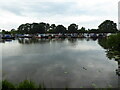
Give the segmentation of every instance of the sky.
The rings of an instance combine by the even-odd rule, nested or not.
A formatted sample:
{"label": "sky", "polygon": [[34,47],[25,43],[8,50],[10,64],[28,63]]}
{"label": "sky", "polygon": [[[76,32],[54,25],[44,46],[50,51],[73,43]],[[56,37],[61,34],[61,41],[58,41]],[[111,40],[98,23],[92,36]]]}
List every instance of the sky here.
{"label": "sky", "polygon": [[0,29],[3,30],[3,29],[6,30],[17,29],[21,24],[37,22],[37,23],[42,22],[59,25],[60,24],[65,25],[63,26],[67,27],[71,24],[74,23],[80,26],[79,27],[79,28],[84,27],[87,29],[98,28],[98,27],[103,21],[107,20],[111,20],[115,22],[116,23],[118,23],[118,4],[119,0],[0,0]]}

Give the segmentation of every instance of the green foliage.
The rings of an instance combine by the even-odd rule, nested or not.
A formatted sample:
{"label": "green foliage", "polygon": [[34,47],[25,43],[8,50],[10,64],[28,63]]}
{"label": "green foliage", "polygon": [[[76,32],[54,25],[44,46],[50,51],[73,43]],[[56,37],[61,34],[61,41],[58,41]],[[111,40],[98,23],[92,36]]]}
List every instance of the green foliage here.
{"label": "green foliage", "polygon": [[27,33],[25,34],[29,34],[44,33],[111,33],[118,32],[116,23],[113,23],[115,22],[108,20],[106,20],[98,26],[98,29],[92,29],[87,31],[87,29],[86,31],[84,27],[82,27],[82,28],[78,30],[78,25],[74,24],[74,23],[69,25],[68,27],[68,31],[63,25],[60,25],[56,26],[55,24],[51,24],[51,25],[48,23],[40,22],[42,23],[35,23],[29,24],[31,23],[21,24],[18,28],[18,32],[23,34]]}
{"label": "green foliage", "polygon": [[43,82],[43,84],[39,84],[39,85],[38,89],[42,90],[46,90],[46,88],[44,84]]}
{"label": "green foliage", "polygon": [[25,80],[17,85],[13,84],[10,82],[6,80],[5,80],[3,81],[2,82],[2,90],[7,90],[12,89],[10,90],[23,89],[21,90],[31,89],[38,88],[38,90],[45,90],[46,88],[44,84],[44,83],[39,85],[38,87],[35,83],[31,82],[33,81]]}
{"label": "green foliage", "polygon": [[92,83],[93,88],[98,88],[96,84],[94,83]]}
{"label": "green foliage", "polygon": [[[32,90],[36,88],[36,89],[40,90],[44,90],[48,89],[45,87],[44,82],[43,84],[39,84],[39,86],[35,85],[36,84],[28,80],[25,80],[17,85],[15,85],[10,82],[6,80],[5,80],[3,81],[2,82],[2,90],[15,90],[19,89],[26,90],[27,89]],[[107,88],[98,88],[96,84],[93,83],[92,85],[94,90],[112,90],[112,86],[110,86]],[[68,90],[69,88],[67,85],[64,89],[63,87],[64,90]],[[84,87],[79,87],[82,88]]]}
{"label": "green foliage", "polygon": [[77,33],[78,27],[78,25],[74,24],[70,24],[70,26],[68,26],[68,33]]}
{"label": "green foliage", "polygon": [[99,30],[97,29],[92,29],[87,32],[89,33],[99,33]]}
{"label": "green foliage", "polygon": [[[113,59],[118,62],[118,66],[120,63],[120,33],[118,33],[116,34],[110,35],[109,37],[104,39],[98,40],[98,42],[105,50],[106,48],[106,55],[110,60]],[[119,67],[117,71],[116,69],[116,73],[119,77],[119,73],[118,73],[120,68]]]}
{"label": "green foliage", "polygon": [[109,59],[116,59],[116,60],[120,59],[120,33],[115,34],[111,35],[107,38],[106,38],[98,40],[98,42],[105,50],[106,48],[106,54]]}
{"label": "green foliage", "polygon": [[2,89],[5,90],[12,88],[12,90],[15,90],[15,86],[10,82],[6,80],[2,81]]}
{"label": "green foliage", "polygon": [[99,38],[98,40],[98,44],[101,45],[104,49],[108,49],[109,46],[107,42],[107,38]]}
{"label": "green foliage", "polygon": [[78,25],[74,23],[69,25],[68,28],[68,29],[62,25],[60,25],[56,26],[55,24],[51,24],[51,25],[48,23],[40,22],[42,23],[31,23],[21,24],[18,28],[18,30],[13,29],[9,32],[4,30],[1,32],[4,34],[11,34],[9,33],[14,34],[19,34],[17,33],[24,34],[33,34],[42,33],[40,34],[47,33],[112,33],[119,32],[117,29],[117,24],[110,20],[106,20],[98,26],[98,29],[91,29],[85,30],[85,27],[83,27],[80,29],[78,29]]}
{"label": "green foliage", "polygon": [[114,33],[118,31],[117,28],[117,24],[112,21],[108,20],[106,20],[98,26],[99,32],[110,33]]}
{"label": "green foliage", "polygon": [[56,33],[66,33],[66,28],[62,25],[58,25],[55,30]]}
{"label": "green foliage", "polygon": [[34,23],[30,24],[30,23],[23,24],[18,27],[18,31],[23,34],[32,34],[41,33],[45,33],[49,27],[49,24],[41,22],[42,23]]}
{"label": "green foliage", "polygon": [[78,30],[78,33],[88,33],[88,31],[84,28],[86,27],[82,27],[82,28]]}
{"label": "green foliage", "polygon": [[120,59],[120,33],[117,34],[113,35],[112,35],[108,38],[107,42],[108,46],[108,51],[105,52],[107,52],[106,56],[107,54],[108,58],[118,60]]}
{"label": "green foliage", "polygon": [[18,88],[36,88],[36,85],[31,81],[26,80],[22,82],[18,85]]}
{"label": "green foliage", "polygon": [[12,34],[8,31],[2,30],[2,34]]}
{"label": "green foliage", "polygon": [[120,51],[120,33],[117,34],[113,35],[112,35],[108,37],[108,41],[107,42],[109,46],[109,48],[113,50],[117,50]]}
{"label": "green foliage", "polygon": [[13,29],[11,29],[10,33],[14,35],[19,33],[17,30]]}

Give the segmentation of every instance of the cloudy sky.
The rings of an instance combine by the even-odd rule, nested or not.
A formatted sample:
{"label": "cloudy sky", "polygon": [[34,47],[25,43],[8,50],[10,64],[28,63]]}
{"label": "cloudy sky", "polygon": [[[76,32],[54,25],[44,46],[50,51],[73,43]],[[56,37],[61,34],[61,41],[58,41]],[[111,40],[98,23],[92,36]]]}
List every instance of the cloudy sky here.
{"label": "cloudy sky", "polygon": [[56,25],[61,24],[67,27],[68,26],[72,23],[75,23],[79,25],[79,28],[83,27],[82,26],[87,28],[97,28],[100,23],[107,19],[112,20],[117,23],[118,23],[118,1],[120,0],[0,0],[0,29],[10,30],[13,28],[17,29],[19,25],[23,24],[24,23],[31,23],[35,22],[39,23],[40,22],[44,22],[52,24],[55,23]]}

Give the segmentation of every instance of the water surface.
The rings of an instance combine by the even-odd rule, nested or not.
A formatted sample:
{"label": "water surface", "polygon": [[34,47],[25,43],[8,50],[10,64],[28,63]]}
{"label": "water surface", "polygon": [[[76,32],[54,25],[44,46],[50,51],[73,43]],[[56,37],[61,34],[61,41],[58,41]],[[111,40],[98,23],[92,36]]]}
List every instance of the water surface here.
{"label": "water surface", "polygon": [[96,84],[97,87],[101,87],[103,88],[107,87],[111,85],[113,87],[118,87],[118,76],[117,76],[115,71],[118,67],[117,62],[108,59],[105,54],[105,50],[98,44],[98,40],[84,39],[65,39],[41,40],[37,40],[21,39],[19,40],[15,40],[7,42],[1,43],[2,47],[2,61],[3,79],[7,79],[15,83],[17,83],[23,80],[28,79],[38,83],[44,82],[47,87],[51,87],[55,88],[56,87],[60,88],[65,87],[67,86],[71,88],[88,87],[93,87],[93,84]]}

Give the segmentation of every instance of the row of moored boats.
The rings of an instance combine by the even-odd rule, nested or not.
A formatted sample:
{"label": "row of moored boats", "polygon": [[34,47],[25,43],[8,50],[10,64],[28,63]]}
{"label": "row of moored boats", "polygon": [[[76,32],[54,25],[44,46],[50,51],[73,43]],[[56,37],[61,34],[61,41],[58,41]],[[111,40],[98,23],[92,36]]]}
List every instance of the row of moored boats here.
{"label": "row of moored boats", "polygon": [[30,34],[15,34],[17,35],[6,34],[2,35],[1,33],[0,37],[3,39],[9,39],[22,38],[43,38],[47,39],[58,38],[98,38],[107,37],[107,34],[101,34],[103,33],[99,34],[92,33],[90,34],[79,34],[73,33],[75,34],[38,34],[34,35]]}

